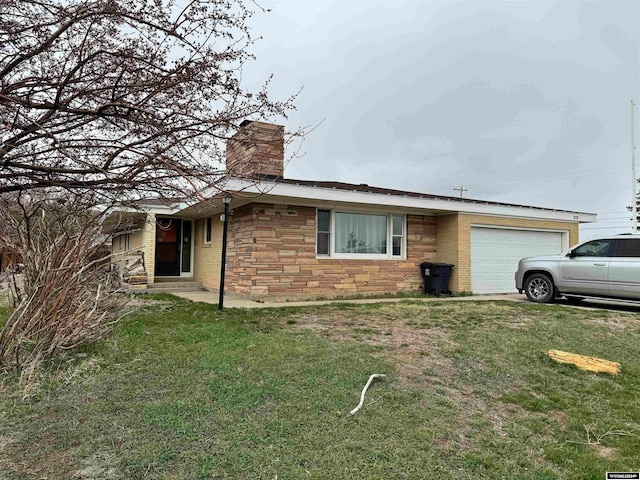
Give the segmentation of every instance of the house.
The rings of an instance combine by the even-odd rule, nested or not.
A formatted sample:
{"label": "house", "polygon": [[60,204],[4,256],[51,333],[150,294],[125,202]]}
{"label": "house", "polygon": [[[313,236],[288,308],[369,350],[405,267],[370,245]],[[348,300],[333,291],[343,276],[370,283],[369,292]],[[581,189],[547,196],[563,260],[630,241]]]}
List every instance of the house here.
{"label": "house", "polygon": [[[256,299],[290,299],[357,294],[374,294],[418,290],[422,283],[419,265],[425,261],[454,263],[450,287],[455,292],[493,293],[514,291],[514,274],[519,259],[526,256],[559,253],[578,242],[579,224],[596,220],[595,214],[410,192],[346,183],[289,179],[284,176],[284,127],[256,121],[244,123],[227,145],[227,181],[224,189],[231,194],[225,290]],[[195,280],[208,289],[219,288],[223,223],[220,218],[223,210],[222,198],[190,206],[169,202],[146,205],[147,219],[138,231],[113,239],[114,252],[135,249],[144,252],[148,287],[169,279]]]}

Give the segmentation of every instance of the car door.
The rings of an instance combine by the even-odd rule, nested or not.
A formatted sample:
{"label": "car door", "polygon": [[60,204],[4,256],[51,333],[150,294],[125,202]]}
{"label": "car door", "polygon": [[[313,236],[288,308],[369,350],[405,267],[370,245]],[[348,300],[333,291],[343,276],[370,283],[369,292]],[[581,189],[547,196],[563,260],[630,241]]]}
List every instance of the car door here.
{"label": "car door", "polygon": [[608,278],[608,271],[610,260],[610,255],[615,245],[615,240],[607,239],[605,240],[595,240],[582,244],[574,249],[559,261],[559,278],[558,289],[563,293],[571,293],[589,295],[609,295]]}
{"label": "car door", "polygon": [[640,238],[633,238],[623,239],[621,238],[617,240],[617,248],[610,260],[608,274],[609,294],[613,296],[627,298],[640,299]]}

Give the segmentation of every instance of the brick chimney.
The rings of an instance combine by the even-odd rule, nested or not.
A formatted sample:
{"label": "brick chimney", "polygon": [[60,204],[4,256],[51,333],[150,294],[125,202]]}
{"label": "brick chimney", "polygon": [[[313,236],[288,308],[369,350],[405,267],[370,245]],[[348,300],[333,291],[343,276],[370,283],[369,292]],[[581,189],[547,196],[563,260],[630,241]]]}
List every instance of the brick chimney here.
{"label": "brick chimney", "polygon": [[284,170],[284,126],[257,121],[246,121],[242,122],[236,134],[228,140],[226,148],[226,172],[232,176],[244,178],[269,178],[282,177]]}

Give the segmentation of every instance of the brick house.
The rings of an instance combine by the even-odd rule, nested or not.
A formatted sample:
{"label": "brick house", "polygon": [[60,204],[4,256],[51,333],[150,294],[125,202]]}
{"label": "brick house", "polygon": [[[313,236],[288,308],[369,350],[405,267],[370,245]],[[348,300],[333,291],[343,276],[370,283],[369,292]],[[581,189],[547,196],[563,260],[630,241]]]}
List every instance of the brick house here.
{"label": "brick house", "polygon": [[[515,291],[513,276],[520,258],[533,255],[560,253],[578,242],[578,224],[597,220],[594,214],[394,190],[345,183],[288,179],[284,177],[284,127],[261,122],[245,122],[227,145],[227,170],[229,177],[224,189],[232,194],[227,251],[225,290],[256,299],[292,299],[419,290],[421,286],[420,262],[432,261],[455,264],[450,284],[451,291],[480,293]],[[211,202],[188,206],[179,203],[148,205],[147,220],[138,231],[113,239],[114,252],[137,248],[144,253],[148,287],[156,286],[163,281],[194,281],[209,289],[218,289],[220,280],[223,201],[213,198]]]}

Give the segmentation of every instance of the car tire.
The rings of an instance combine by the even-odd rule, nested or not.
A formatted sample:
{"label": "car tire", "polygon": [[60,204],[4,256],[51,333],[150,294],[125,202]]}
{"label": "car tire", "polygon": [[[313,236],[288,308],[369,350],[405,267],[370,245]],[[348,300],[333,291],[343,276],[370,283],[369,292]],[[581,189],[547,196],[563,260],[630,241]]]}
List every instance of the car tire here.
{"label": "car tire", "polygon": [[535,273],[526,278],[524,291],[527,297],[530,301],[537,303],[549,303],[553,301],[555,297],[554,286],[553,282],[550,276],[546,275],[547,274]]}

